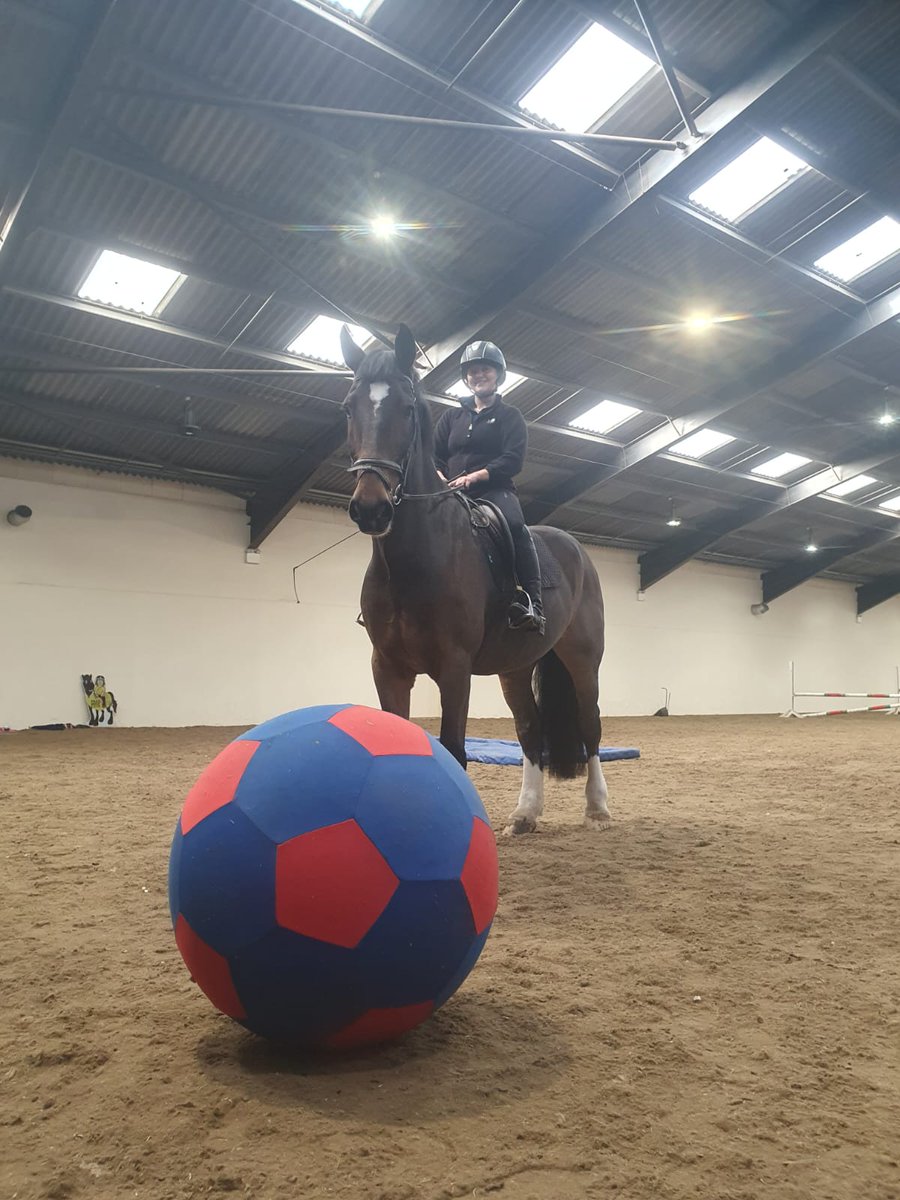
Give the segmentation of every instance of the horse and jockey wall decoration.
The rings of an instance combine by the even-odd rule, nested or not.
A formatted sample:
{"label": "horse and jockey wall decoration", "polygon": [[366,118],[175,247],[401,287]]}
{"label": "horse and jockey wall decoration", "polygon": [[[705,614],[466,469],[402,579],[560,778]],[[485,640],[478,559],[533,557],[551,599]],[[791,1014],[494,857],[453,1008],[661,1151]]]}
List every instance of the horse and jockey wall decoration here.
{"label": "horse and jockey wall decoration", "polygon": [[110,727],[114,722],[114,715],[117,710],[117,702],[113,693],[107,689],[104,675],[98,675],[95,680],[90,674],[82,674],[81,681],[86,703],[90,712],[89,726],[100,726],[106,721]]}

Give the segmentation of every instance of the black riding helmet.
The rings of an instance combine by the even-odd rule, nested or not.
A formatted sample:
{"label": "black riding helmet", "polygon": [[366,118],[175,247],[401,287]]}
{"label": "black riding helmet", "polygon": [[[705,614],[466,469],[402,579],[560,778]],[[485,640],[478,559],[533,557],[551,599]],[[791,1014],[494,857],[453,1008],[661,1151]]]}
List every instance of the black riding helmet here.
{"label": "black riding helmet", "polygon": [[467,371],[473,364],[481,362],[494,367],[497,371],[497,387],[502,384],[506,375],[506,362],[503,354],[494,343],[487,341],[479,341],[469,344],[463,351],[460,362],[460,370],[462,381],[466,382]]}

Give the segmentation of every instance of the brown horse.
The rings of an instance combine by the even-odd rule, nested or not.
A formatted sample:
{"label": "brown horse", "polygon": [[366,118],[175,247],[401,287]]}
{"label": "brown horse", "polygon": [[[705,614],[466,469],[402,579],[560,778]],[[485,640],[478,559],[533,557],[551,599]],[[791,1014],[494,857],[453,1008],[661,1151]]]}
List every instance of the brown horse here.
{"label": "brown horse", "polygon": [[344,327],[341,348],[355,379],[344,404],[348,420],[348,441],[356,484],[348,510],[353,521],[373,539],[372,555],[362,588],[362,617],[373,646],[373,677],[382,708],[408,719],[411,691],[418,674],[430,676],[439,688],[442,712],[440,741],[465,766],[465,735],[472,675],[498,675],[523,751],[523,782],[507,832],[532,832],[543,809],[543,765],[556,777],[571,778],[587,770],[585,825],[595,830],[608,827],[607,789],[597,753],[602,732],[598,704],[598,671],[604,648],[603,602],[597,573],[581,546],[568,534],[547,526],[533,530],[551,586],[545,586],[544,607],[547,621],[545,634],[509,630],[506,617],[510,596],[497,587],[487,557],[474,535],[469,506],[439,478],[433,459],[432,423],[428,406],[419,396],[414,367],[417,346],[407,326],[401,326],[393,349],[360,350]]}

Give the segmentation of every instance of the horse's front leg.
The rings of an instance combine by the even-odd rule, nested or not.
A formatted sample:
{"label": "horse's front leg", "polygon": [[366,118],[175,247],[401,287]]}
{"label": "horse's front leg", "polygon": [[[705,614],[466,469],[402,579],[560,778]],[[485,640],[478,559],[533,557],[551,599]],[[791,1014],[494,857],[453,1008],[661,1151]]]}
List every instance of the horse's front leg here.
{"label": "horse's front leg", "polygon": [[383,656],[376,649],[372,656],[372,667],[373,677],[381,709],[409,720],[411,693],[416,677],[414,672]]}
{"label": "horse's front leg", "polygon": [[532,688],[533,665],[519,670],[499,676],[502,692],[513,715],[517,735],[523,751],[523,775],[521,788],[516,807],[510,815],[509,822],[504,831],[506,835],[533,832],[543,810],[544,796],[544,782],[541,764],[541,739],[539,715]]}
{"label": "horse's front leg", "polygon": [[465,737],[471,686],[471,659],[458,657],[445,664],[439,675],[433,676],[440,692],[442,717],[439,740],[466,770],[467,764]]}

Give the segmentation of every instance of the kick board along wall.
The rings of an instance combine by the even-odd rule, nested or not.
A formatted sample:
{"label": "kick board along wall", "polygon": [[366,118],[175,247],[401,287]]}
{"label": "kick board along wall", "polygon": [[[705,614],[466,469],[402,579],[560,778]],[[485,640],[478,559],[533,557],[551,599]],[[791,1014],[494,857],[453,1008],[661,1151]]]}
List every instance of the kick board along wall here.
{"label": "kick board along wall", "polygon": [[[299,505],[264,543],[258,566],[243,561],[248,531],[242,501],[206,489],[2,460],[0,473],[0,726],[19,728],[41,723],[86,721],[79,675],[102,673],[119,700],[119,722],[133,726],[250,725],[297,706],[348,701],[375,704],[366,632],[355,624],[360,584],[371,549],[361,534],[297,571],[300,605],[294,599],[291,568],[353,530],[342,510]],[[662,702],[662,686],[671,688],[673,713],[776,713],[789,707],[788,661],[795,658],[801,690],[885,691],[894,688],[894,665],[900,658],[900,600],[894,599],[856,621],[852,586],[814,580],[773,604],[768,615],[753,618],[748,608],[760,598],[758,573],[696,562],[673,574],[637,600],[637,563],[635,554],[588,548],[605,584],[609,648],[601,673],[601,706],[608,715],[651,714]],[[507,715],[496,680],[474,681],[472,716]],[[436,688],[423,679],[414,691],[413,716],[435,716],[439,710]],[[4,520],[7,510],[26,503],[35,515],[16,529]]]}

